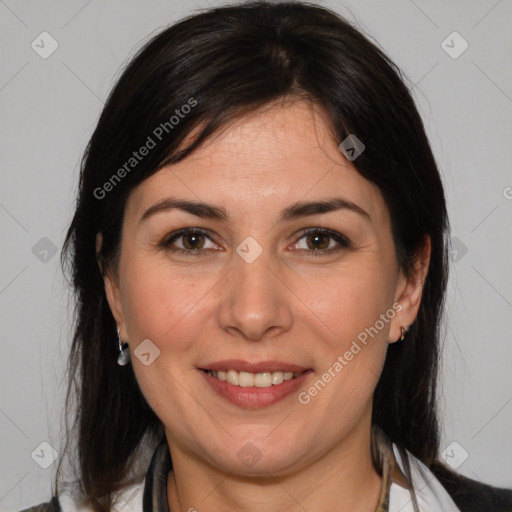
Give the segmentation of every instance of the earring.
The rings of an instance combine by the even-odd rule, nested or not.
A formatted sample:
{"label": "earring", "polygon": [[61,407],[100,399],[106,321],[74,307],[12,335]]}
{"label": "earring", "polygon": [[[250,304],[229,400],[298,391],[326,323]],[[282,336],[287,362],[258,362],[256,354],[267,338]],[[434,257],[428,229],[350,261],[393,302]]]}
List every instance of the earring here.
{"label": "earring", "polygon": [[118,353],[117,363],[119,366],[123,366],[127,365],[130,360],[129,346],[128,343],[123,343],[121,339],[119,327],[118,329],[117,327],[119,355]]}
{"label": "earring", "polygon": [[403,341],[405,338],[406,328],[402,327],[400,327],[401,333],[400,341]]}

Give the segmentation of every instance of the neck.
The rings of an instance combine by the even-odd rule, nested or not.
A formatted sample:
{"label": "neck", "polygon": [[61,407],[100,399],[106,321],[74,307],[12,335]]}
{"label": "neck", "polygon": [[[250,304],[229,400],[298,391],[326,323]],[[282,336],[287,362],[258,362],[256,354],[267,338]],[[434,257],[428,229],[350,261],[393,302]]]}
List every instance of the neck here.
{"label": "neck", "polygon": [[275,477],[269,473],[266,477],[245,477],[222,471],[183,451],[176,444],[170,444],[173,462],[173,470],[169,474],[167,485],[169,507],[171,512],[177,512],[193,510],[203,511],[230,512],[237,510],[248,512],[303,512],[307,510],[349,510],[353,512],[375,512],[379,500],[382,483],[382,477],[377,473],[372,460],[370,444],[370,422],[365,422],[364,430],[359,426],[350,433],[332,449],[314,462],[293,473]]}

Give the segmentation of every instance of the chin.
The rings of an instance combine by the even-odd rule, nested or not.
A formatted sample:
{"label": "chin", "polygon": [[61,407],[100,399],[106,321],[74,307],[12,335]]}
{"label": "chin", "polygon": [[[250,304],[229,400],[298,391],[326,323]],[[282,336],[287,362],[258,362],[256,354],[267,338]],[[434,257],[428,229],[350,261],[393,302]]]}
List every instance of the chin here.
{"label": "chin", "polygon": [[230,442],[224,443],[212,454],[212,445],[208,445],[208,451],[200,453],[203,458],[206,454],[213,464],[223,471],[241,476],[262,477],[268,477],[269,473],[274,476],[284,475],[298,469],[306,463],[306,458],[303,450],[297,451],[298,441],[276,442],[269,438],[261,440],[252,440],[244,435],[244,440],[235,442],[230,438]]}

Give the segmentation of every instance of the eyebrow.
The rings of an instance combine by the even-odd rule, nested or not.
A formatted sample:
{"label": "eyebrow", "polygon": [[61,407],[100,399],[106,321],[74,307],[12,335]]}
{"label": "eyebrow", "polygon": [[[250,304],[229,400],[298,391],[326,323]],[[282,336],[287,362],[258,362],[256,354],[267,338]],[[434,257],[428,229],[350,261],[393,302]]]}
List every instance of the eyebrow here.
{"label": "eyebrow", "polygon": [[[362,208],[355,203],[343,198],[337,197],[318,201],[293,203],[282,211],[279,221],[287,221],[314,215],[327,213],[340,210],[348,210],[360,215],[372,223],[370,215]],[[190,213],[199,217],[227,222],[229,218],[227,211],[222,207],[207,203],[179,199],[167,198],[158,202],[146,210],[142,216],[139,222],[144,221],[157,214],[177,209]]]}

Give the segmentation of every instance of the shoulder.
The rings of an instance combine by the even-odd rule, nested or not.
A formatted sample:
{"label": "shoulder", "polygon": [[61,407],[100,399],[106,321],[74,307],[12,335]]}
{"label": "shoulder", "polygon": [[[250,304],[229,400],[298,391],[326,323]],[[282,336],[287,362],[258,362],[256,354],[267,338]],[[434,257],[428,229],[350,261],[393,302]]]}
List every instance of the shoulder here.
{"label": "shoulder", "polygon": [[[452,470],[449,466],[438,460],[431,464],[429,468],[407,451],[411,466],[411,470],[418,503],[423,506],[422,511],[439,510],[447,511],[474,512],[512,512],[512,489],[495,487],[466,477]],[[400,456],[396,450],[397,458],[402,466]],[[432,508],[433,503],[437,504]]]}
{"label": "shoulder", "polygon": [[[69,488],[58,497],[53,497],[51,501],[47,503],[43,503],[26,509],[20,512],[92,512],[92,508],[80,501],[77,497],[77,489]],[[139,482],[126,487],[115,495],[115,503],[113,509],[117,511],[128,512],[143,512],[143,496],[144,482]]]}
{"label": "shoulder", "polygon": [[501,512],[512,512],[512,489],[497,487],[471,479],[455,472],[440,462],[437,462],[432,465],[431,469],[437,478],[450,495],[462,512],[477,512],[486,511]]}
{"label": "shoulder", "polygon": [[44,503],[25,509],[20,512],[62,512],[59,501],[57,497],[53,497],[49,502]]}

